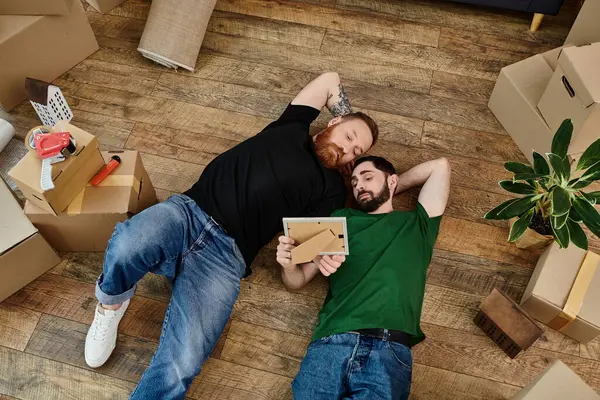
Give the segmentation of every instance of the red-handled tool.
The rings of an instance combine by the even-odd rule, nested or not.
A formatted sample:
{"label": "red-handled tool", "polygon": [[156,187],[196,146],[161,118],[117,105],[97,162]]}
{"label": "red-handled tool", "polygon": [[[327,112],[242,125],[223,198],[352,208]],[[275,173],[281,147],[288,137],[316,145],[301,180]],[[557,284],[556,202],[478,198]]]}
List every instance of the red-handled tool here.
{"label": "red-handled tool", "polygon": [[90,182],[92,186],[96,186],[99,184],[111,173],[120,165],[121,161],[120,157],[115,155],[111,157],[111,159],[108,164],[105,165],[93,178]]}

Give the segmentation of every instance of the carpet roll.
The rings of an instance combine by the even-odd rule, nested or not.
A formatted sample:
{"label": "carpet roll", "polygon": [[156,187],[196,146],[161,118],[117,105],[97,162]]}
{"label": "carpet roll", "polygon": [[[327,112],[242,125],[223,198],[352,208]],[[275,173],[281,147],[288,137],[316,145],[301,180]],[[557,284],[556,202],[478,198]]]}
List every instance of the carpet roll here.
{"label": "carpet roll", "polygon": [[148,18],[140,42],[138,50],[143,56],[167,67],[176,69],[180,67],[193,72],[209,20],[217,0],[153,0],[151,6]]}

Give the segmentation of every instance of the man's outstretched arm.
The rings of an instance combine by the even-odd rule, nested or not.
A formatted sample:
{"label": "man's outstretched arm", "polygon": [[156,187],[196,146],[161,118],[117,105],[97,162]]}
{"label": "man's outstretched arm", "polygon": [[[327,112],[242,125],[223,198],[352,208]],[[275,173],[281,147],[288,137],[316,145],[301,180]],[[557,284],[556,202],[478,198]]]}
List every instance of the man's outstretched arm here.
{"label": "man's outstretched arm", "polygon": [[395,195],[411,188],[423,185],[418,200],[431,218],[436,217],[443,214],[447,204],[450,190],[450,183],[451,171],[449,162],[446,158],[432,160],[418,165],[398,176],[398,183],[395,190]]}
{"label": "man's outstretched arm", "polygon": [[309,83],[294,99],[291,104],[296,105],[303,105],[310,106],[319,110],[326,106],[334,116],[342,116],[353,112],[349,100],[341,83],[339,74],[335,72],[328,72],[321,75]]}

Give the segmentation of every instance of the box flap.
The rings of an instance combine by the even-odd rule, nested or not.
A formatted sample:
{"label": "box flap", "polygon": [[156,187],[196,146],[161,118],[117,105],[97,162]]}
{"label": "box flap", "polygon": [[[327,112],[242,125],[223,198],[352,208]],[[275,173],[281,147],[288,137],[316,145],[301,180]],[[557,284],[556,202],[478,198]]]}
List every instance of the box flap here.
{"label": "box flap", "polygon": [[14,197],[12,192],[0,177],[0,254],[34,234],[37,230],[25,215],[19,204]]}
{"label": "box flap", "polygon": [[39,16],[3,15],[0,15],[0,44],[12,37],[27,29],[30,26],[34,24],[42,18],[44,17]]}
{"label": "box flap", "polygon": [[[589,45],[568,47],[564,48],[559,57],[559,64],[563,70],[563,73],[572,89],[570,95],[578,97],[585,108],[595,103],[600,103],[600,43],[594,43]],[[569,93],[569,88],[566,89]]]}

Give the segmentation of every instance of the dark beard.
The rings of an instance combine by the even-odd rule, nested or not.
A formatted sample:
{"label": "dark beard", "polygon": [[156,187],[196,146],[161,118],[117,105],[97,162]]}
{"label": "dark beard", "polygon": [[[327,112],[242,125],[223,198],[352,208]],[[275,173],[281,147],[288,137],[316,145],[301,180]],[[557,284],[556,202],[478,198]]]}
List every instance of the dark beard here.
{"label": "dark beard", "polygon": [[332,134],[332,127],[329,127],[317,135],[315,139],[315,152],[325,168],[332,169],[338,169],[342,167],[341,162],[344,150],[329,140]]}
{"label": "dark beard", "polygon": [[[389,200],[391,196],[388,183],[386,177],[385,181],[384,186],[380,192],[376,196],[370,191],[362,191],[357,194],[356,200],[358,209],[363,212],[368,213],[372,212],[376,210],[382,205]],[[372,197],[368,200],[364,201],[359,199],[361,195],[367,193],[369,193]]]}

